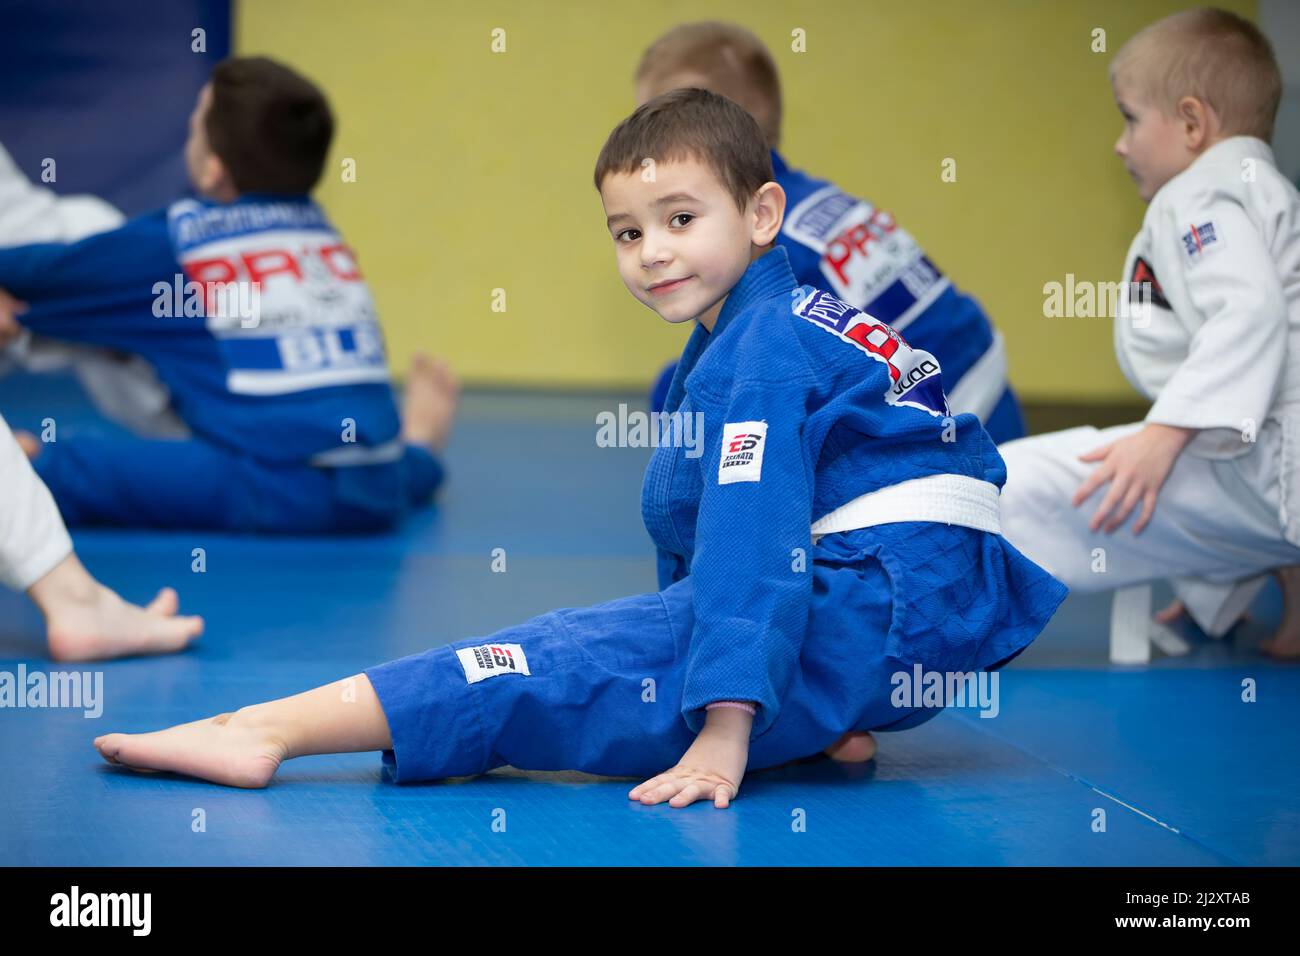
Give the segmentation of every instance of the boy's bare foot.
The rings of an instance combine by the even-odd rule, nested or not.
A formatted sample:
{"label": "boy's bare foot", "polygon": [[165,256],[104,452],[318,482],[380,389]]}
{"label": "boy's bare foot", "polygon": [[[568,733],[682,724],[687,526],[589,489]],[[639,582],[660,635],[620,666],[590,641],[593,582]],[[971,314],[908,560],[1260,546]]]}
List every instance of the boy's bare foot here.
{"label": "boy's bare foot", "polygon": [[1179,599],[1174,599],[1170,604],[1154,615],[1154,619],[1157,623],[1167,625],[1174,623],[1187,616],[1187,610],[1185,604]]}
{"label": "boy's bare foot", "polygon": [[[1159,624],[1168,626],[1190,617],[1190,613],[1182,600],[1175,598],[1171,603],[1153,616],[1154,621]],[[1236,622],[1244,622],[1253,620],[1250,610],[1244,610]]]}
{"label": "boy's bare foot", "polygon": [[434,358],[422,352],[414,356],[406,378],[401,414],[403,439],[406,443],[422,445],[436,451],[442,450],[450,433],[460,393],[460,383],[444,359]]}
{"label": "boy's bare foot", "polygon": [[158,732],[139,734],[112,733],[95,738],[94,745],[105,761],[145,772],[166,771],[199,778],[224,785],[245,788],[266,788],[282,761],[288,757],[288,746],[284,739],[250,709],[175,726]]}
{"label": "boy's bare foot", "polygon": [[129,603],[91,577],[73,553],[29,589],[28,594],[45,614],[50,652],[54,659],[62,661],[87,661],[137,655],[171,653],[183,649],[203,632],[203,619],[196,616],[179,616],[177,593],[169,588],[163,588],[145,609]]}
{"label": "boy's bare foot", "polygon": [[1274,574],[1282,588],[1283,596],[1283,613],[1281,622],[1277,630],[1269,640],[1260,644],[1261,652],[1276,659],[1289,660],[1300,659],[1300,566],[1293,566],[1274,570]]}
{"label": "boy's bare foot", "polygon": [[847,732],[834,744],[830,747],[826,748],[825,753],[840,762],[855,763],[871,761],[876,753],[876,742],[871,732]]}
{"label": "boy's bare foot", "polygon": [[13,433],[15,440],[29,460],[36,458],[40,450],[40,442],[35,435],[26,431],[20,430]]}

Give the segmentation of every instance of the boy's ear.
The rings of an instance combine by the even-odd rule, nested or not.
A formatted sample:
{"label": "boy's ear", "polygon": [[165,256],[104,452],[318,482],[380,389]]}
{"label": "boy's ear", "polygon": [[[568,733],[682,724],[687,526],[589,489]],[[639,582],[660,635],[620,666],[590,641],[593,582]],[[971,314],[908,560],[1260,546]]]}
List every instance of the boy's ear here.
{"label": "boy's ear", "polygon": [[1217,127],[1217,117],[1210,106],[1197,97],[1185,96],[1177,104],[1177,117],[1183,124],[1187,148],[1198,153],[1213,136]]}
{"label": "boy's ear", "polygon": [[754,227],[751,241],[758,246],[765,246],[773,242],[780,231],[786,206],[786,195],[783,189],[778,183],[769,181],[759,188],[755,195],[754,208]]}
{"label": "boy's ear", "polygon": [[225,200],[237,193],[227,169],[221,159],[214,153],[210,151],[203,160],[200,187],[200,192],[209,197]]}

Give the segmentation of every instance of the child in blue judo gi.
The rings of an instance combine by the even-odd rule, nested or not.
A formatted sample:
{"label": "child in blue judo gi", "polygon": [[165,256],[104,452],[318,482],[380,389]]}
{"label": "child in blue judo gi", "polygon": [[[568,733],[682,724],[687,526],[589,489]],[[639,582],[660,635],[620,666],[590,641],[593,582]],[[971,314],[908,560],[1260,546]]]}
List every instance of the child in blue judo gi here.
{"label": "child in blue judo gi", "polygon": [[187,434],[182,440],[86,435],[67,429],[40,437],[18,436],[69,525],[104,524],[299,533],[385,528],[432,495],[444,476],[439,453],[453,418],[458,384],[444,364],[421,357],[412,365],[402,417],[394,402],[382,335],[371,297],[353,253],[309,194],[321,176],[334,128],[327,99],[314,84],[280,64],[261,58],[234,58],[219,64],[198,97],[184,151],[197,199],[188,199],[76,242],[0,248],[0,345],[17,335],[20,323],[46,338],[137,354],[153,365]]}
{"label": "child in blue judo gi", "polygon": [[723,808],[735,797],[747,766],[769,767],[831,748],[863,759],[872,753],[871,730],[913,727],[939,711],[895,695],[895,675],[915,669],[945,674],[997,668],[1036,638],[1067,590],[999,536],[998,491],[1006,475],[993,444],[973,415],[948,415],[937,361],[825,291],[796,285],[785,250],[773,246],[785,205],[760,128],[741,107],[714,93],[687,88],[651,100],[612,131],[595,171],[622,278],[632,294],[668,321],[694,325],[669,393],[668,408],[704,421],[704,455],[683,444],[660,444],[646,471],[641,510],[659,554],[660,590],[588,607],[559,609],[488,637],[437,648],[289,698],[148,734],[107,734],[94,742],[105,759],[132,767],[176,771],[235,786],[264,787],[283,760],[310,753],[381,750],[397,782],[476,774],[502,765],[644,777],[631,798],[681,807],[704,798]]}

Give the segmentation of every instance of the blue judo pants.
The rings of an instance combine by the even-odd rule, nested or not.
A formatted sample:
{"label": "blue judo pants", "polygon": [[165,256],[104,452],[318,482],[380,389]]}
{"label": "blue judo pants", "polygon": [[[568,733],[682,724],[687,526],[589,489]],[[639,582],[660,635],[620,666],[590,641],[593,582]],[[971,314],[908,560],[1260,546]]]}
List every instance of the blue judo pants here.
{"label": "blue judo pants", "polygon": [[[692,581],[689,576],[660,592],[622,598],[590,607],[554,610],[484,639],[457,642],[366,670],[389,724],[394,746],[383,757],[396,783],[478,774],[503,765],[529,770],[575,770],[606,775],[647,777],[674,766],[695,739],[680,711],[693,618]],[[1065,588],[1017,553],[1000,536],[938,524],[901,523],[888,528],[899,537],[886,555],[877,544],[848,548],[846,536],[830,535],[814,548],[812,606],[804,645],[775,722],[750,743],[749,768],[758,769],[817,754],[849,730],[902,730],[919,725],[939,713],[939,707],[895,706],[894,675],[917,664],[934,671],[973,671],[998,668],[1031,642],[1065,596]],[[529,674],[509,668],[473,682],[457,651],[474,647],[490,658],[501,645],[519,645]]]}
{"label": "blue judo pants", "polygon": [[132,527],[214,529],[241,532],[302,534],[375,531],[393,526],[406,512],[428,501],[445,476],[441,462],[427,449],[408,444],[401,459],[385,464],[331,468],[265,462],[198,439],[162,440],[82,435],[44,445],[32,465],[50,490],[68,526],[109,525]]}

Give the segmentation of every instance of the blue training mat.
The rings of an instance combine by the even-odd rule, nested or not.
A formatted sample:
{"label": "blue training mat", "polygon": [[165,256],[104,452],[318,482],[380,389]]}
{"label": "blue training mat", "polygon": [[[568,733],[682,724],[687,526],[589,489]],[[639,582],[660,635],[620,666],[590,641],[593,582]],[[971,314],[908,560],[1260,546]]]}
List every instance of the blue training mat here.
{"label": "blue training mat", "polygon": [[[1000,674],[1000,713],[990,720],[957,708],[912,731],[880,735],[878,757],[865,767],[817,759],[749,775],[731,809],[644,807],[625,798],[635,781],[499,770],[481,777],[399,787],[383,778],[378,753],[305,758],[289,762],[265,791],[237,791],[168,775],[142,775],[104,765],[90,743],[101,732],[156,730],[339,679],[374,663],[501,628],[557,606],[583,605],[654,588],[653,555],[639,516],[640,480],[649,450],[597,448],[595,413],[637,397],[467,394],[448,455],[450,480],[439,502],[392,535],[337,539],[257,539],[202,532],[78,531],[75,545],[92,573],[130,599],[143,603],[164,583],[178,588],[184,611],[205,615],[207,633],[188,654],[94,665],[58,665],[45,658],[40,615],[22,595],[0,593],[0,670],[94,670],[104,674],[103,716],[65,709],[0,709],[0,864],[645,865],[1187,865],[1300,863],[1299,774],[1294,731],[1300,723],[1300,668],[1266,663],[1249,648],[1276,618],[1276,595],[1263,598],[1259,620],[1230,643],[1199,643],[1190,657],[1132,670],[1105,664],[1109,605],[1103,597],[1072,597],[1037,644]],[[31,427],[56,408],[61,429],[94,422],[70,379],[0,379],[0,409],[14,428]],[[491,572],[494,548],[505,549],[508,573]],[[1242,679],[1255,680],[1258,702],[1242,702]],[[207,571],[191,572],[191,552],[202,547]]]}

